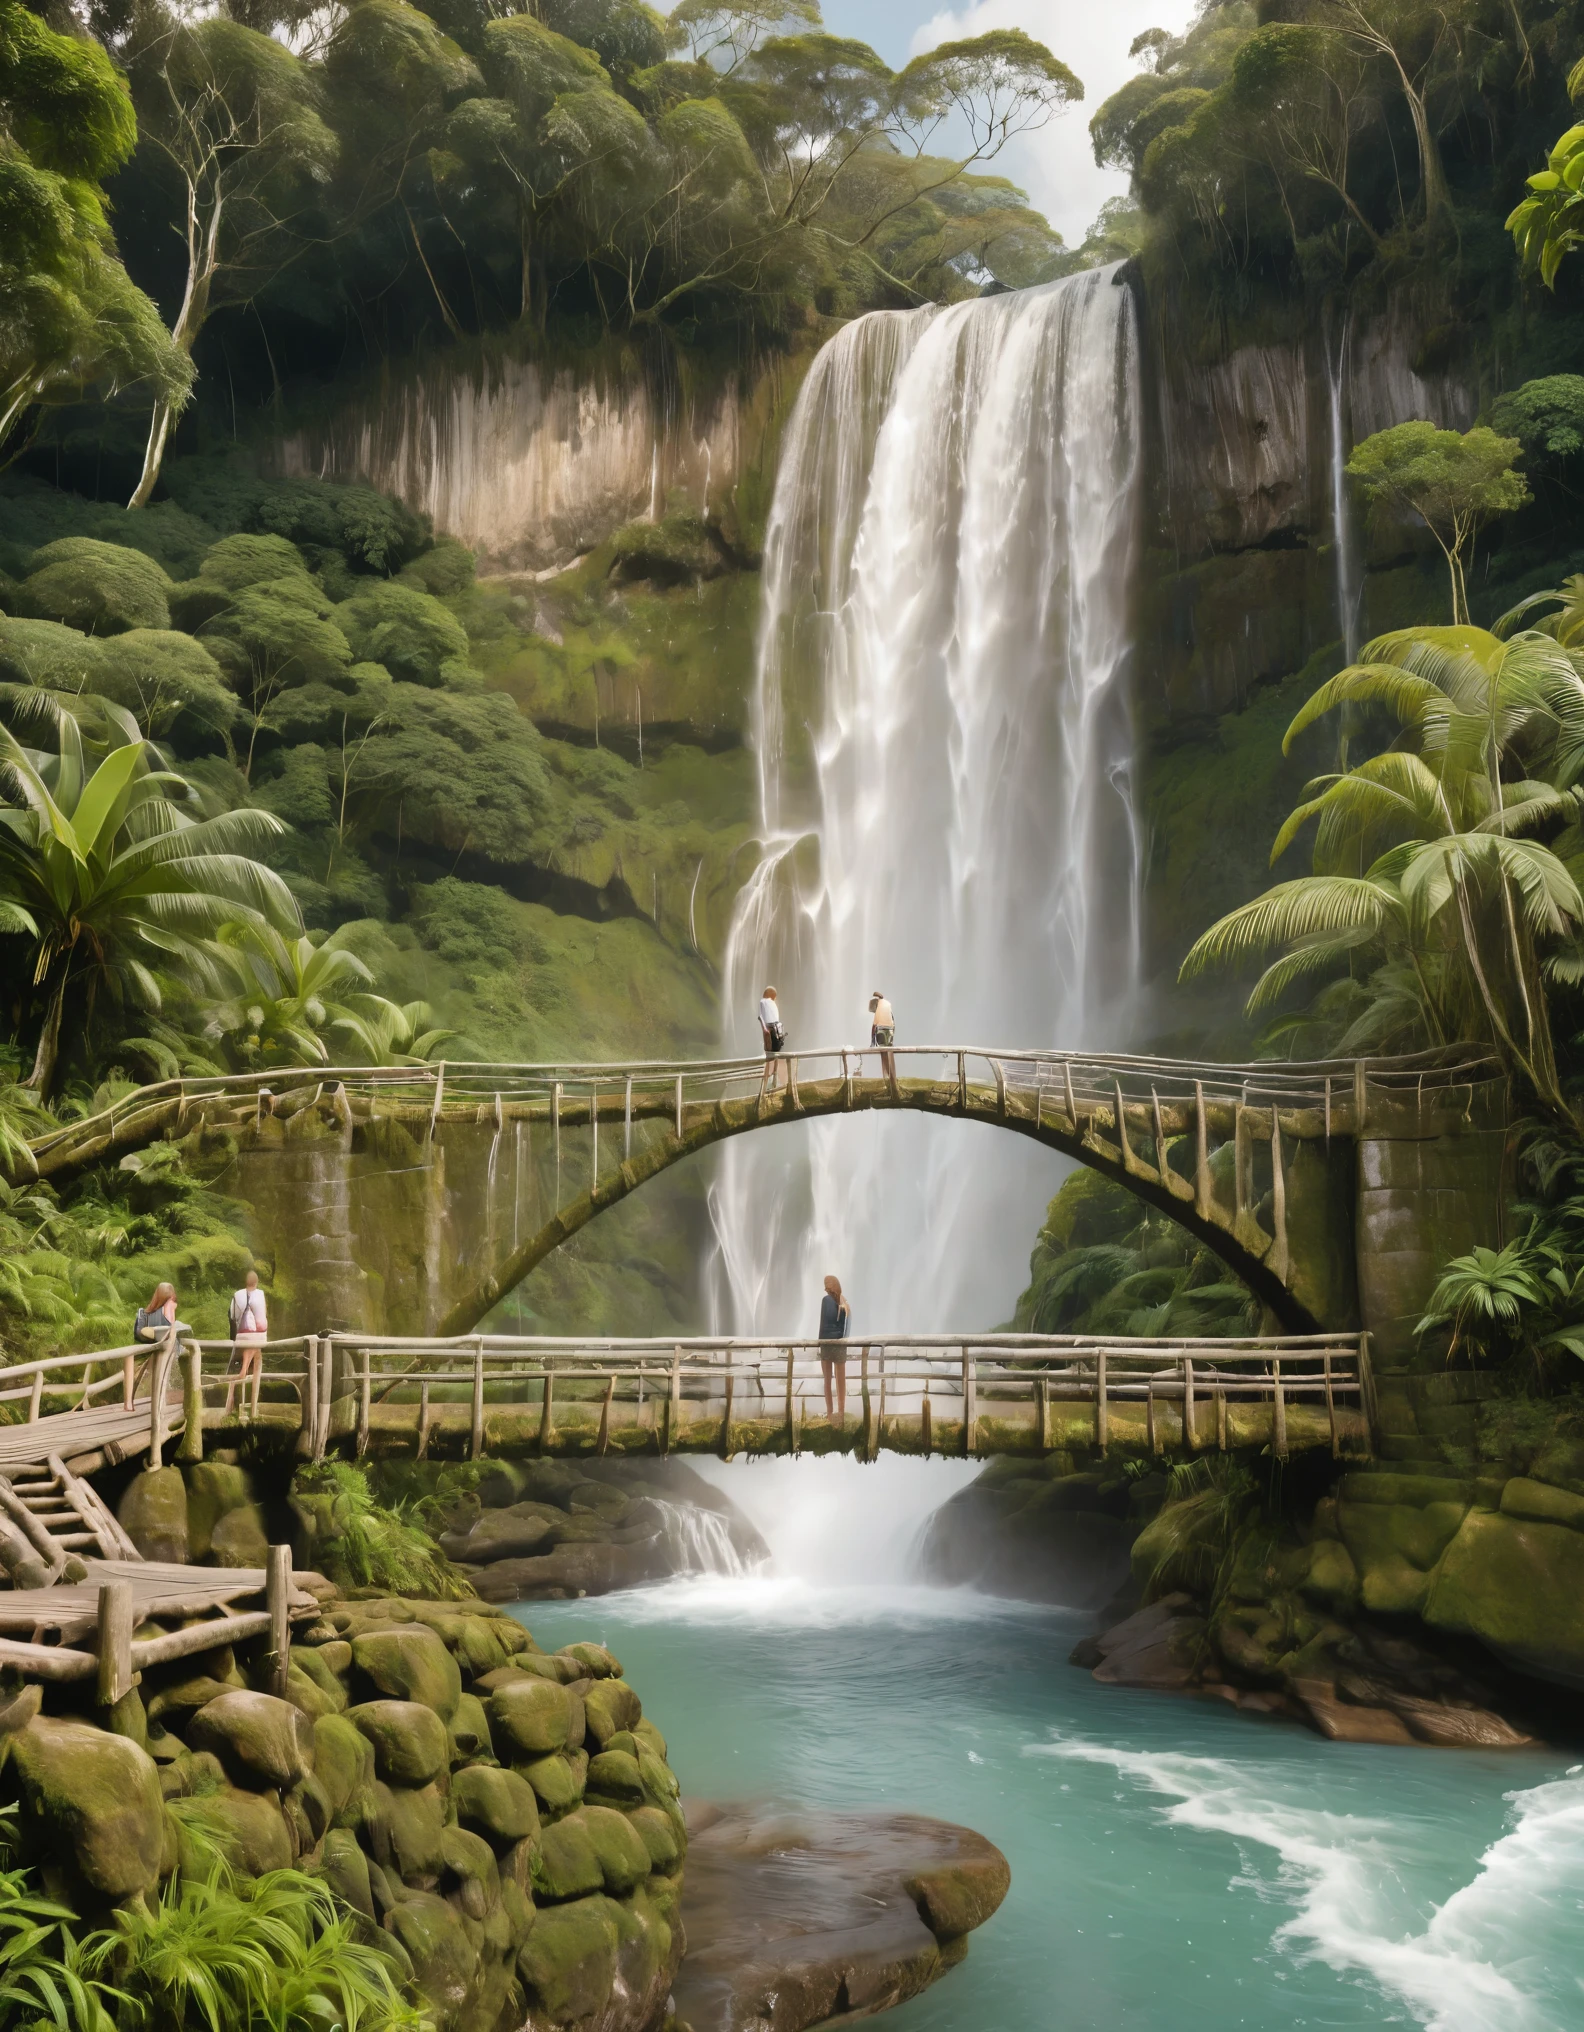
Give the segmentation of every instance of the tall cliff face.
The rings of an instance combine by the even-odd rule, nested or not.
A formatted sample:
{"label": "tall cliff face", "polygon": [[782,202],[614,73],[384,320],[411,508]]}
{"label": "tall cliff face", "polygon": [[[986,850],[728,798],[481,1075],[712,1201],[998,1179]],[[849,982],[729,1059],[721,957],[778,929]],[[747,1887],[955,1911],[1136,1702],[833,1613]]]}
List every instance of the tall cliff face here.
{"label": "tall cliff face", "polygon": [[432,516],[436,529],[455,536],[476,551],[482,572],[546,570],[567,565],[629,521],[658,517],[682,504],[698,515],[732,513],[736,488],[755,466],[767,408],[776,407],[768,376],[721,378],[696,389],[657,379],[626,355],[576,368],[548,365],[499,350],[468,353],[458,350],[406,365],[393,364],[377,377],[356,384],[317,419],[299,424],[273,446],[271,460],[282,474],[366,481]]}

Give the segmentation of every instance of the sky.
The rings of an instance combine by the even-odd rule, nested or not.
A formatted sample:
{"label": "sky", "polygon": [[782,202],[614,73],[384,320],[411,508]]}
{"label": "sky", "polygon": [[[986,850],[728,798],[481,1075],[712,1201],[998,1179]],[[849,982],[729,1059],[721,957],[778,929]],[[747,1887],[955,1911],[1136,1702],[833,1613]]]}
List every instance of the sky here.
{"label": "sky", "polygon": [[1013,143],[993,167],[1016,180],[1069,244],[1078,245],[1105,200],[1126,190],[1125,175],[1096,167],[1087,127],[1093,112],[1137,68],[1126,52],[1136,35],[1153,25],[1180,33],[1193,14],[1192,0],[979,0],[953,8],[940,6],[937,0],[822,0],[826,26],[831,32],[866,40],[893,68],[933,45],[999,28],[1021,28],[1044,44],[1076,73],[1085,86],[1085,101],[1040,131]]}

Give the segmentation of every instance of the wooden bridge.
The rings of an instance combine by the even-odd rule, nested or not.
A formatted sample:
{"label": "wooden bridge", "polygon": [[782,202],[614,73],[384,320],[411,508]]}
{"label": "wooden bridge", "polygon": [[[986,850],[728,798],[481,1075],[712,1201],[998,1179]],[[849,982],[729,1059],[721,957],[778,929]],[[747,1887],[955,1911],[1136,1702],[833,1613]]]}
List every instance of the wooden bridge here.
{"label": "wooden bridge", "polygon": [[[441,1336],[470,1332],[535,1266],[586,1224],[679,1161],[734,1135],[845,1113],[905,1110],[989,1124],[1033,1139],[1114,1179],[1214,1250],[1291,1334],[1365,1325],[1395,1348],[1422,1307],[1428,1265],[1499,1230],[1506,1091],[1499,1067],[1484,1051],[1455,1049],[1403,1058],[1217,1065],[1123,1056],[915,1045],[888,1051],[830,1048],[785,1056],[770,1087],[763,1059],[587,1065],[438,1064],[434,1066],[319,1068],[157,1083],[35,1141],[11,1169],[58,1181],[159,1138],[216,1130],[250,1142],[338,1132],[348,1153],[397,1133],[415,1146],[410,1172],[441,1175],[432,1155],[448,1132],[484,1135],[490,1184],[500,1137],[509,1124],[537,1142],[553,1174],[552,1204],[539,1207],[533,1227],[461,1292],[428,1312]],[[1415,1196],[1435,1209],[1434,1231],[1412,1221]]]}
{"label": "wooden bridge", "polygon": [[[181,1459],[201,1459],[206,1437],[272,1434],[303,1456],[439,1459],[712,1453],[722,1456],[846,1452],[871,1461],[880,1453],[1039,1456],[1062,1448],[1148,1455],[1248,1448],[1368,1455],[1375,1410],[1367,1334],[1229,1340],[1147,1340],[1035,1335],[895,1336],[851,1344],[846,1365],[851,1404],[844,1420],[826,1415],[820,1342],[752,1339],[622,1340],[472,1336],[449,1339],[383,1339],[331,1333],[269,1343],[248,1388],[227,1412],[229,1342],[168,1343],[159,1359],[183,1372],[179,1400],[159,1378],[151,1396],[119,1415],[138,1418],[151,1463],[178,1431]],[[79,1475],[111,1458],[76,1409],[2,1429],[15,1461],[30,1444],[35,1460],[72,1465],[61,1448],[96,1443],[74,1463]],[[104,1366],[120,1388],[124,1352],[64,1358],[82,1370],[81,1393],[99,1389],[90,1372]],[[35,1374],[37,1365],[0,1373],[0,1385]]]}

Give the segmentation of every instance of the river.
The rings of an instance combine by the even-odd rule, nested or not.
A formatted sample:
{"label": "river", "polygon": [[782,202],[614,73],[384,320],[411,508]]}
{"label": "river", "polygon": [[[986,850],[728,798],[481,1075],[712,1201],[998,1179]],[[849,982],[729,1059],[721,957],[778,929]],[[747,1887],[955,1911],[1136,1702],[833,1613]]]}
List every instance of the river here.
{"label": "river", "polygon": [[1066,1661],[1087,1621],[1069,1613],[910,1584],[906,1554],[921,1517],[960,1482],[963,1463],[805,1461],[721,1467],[716,1475],[765,1530],[776,1556],[761,1574],[703,1577],[594,1601],[525,1605],[518,1613],[546,1645],[592,1636],[613,1648],[665,1734],[686,1794],[837,1807],[902,1807],[969,1824],[999,1844],[1013,1867],[1012,1892],[957,1971],[886,2021],[897,2032],[1053,2032],[1114,2026],[1152,2032],[1423,2026],[1431,2032],[1575,2032],[1584,2020],[1584,1769],[1551,1752],[1491,1754],[1333,1745],[1292,1726],[1252,1720],[1210,1703],[1104,1688]]}

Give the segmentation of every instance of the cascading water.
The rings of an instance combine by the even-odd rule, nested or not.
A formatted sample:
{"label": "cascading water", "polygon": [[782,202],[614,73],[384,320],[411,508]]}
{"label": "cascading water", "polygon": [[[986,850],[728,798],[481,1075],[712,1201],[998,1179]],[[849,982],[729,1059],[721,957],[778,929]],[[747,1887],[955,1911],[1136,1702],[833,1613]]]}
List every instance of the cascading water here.
{"label": "cascading water", "polygon": [[1334,358],[1327,347],[1329,457],[1332,505],[1332,536],[1338,621],[1346,660],[1352,663],[1358,656],[1362,591],[1345,475],[1347,451],[1343,417],[1343,385],[1347,367],[1349,331],[1346,323]]}
{"label": "cascading water", "polygon": [[[736,1049],[757,1047],[754,1007],[765,982],[776,983],[795,1048],[868,1041],[866,1002],[874,986],[891,996],[902,1042],[1067,1047],[1115,1041],[1139,974],[1138,863],[1126,670],[1141,474],[1137,342],[1130,294],[1110,268],[943,310],[872,314],[849,325],[816,358],[789,424],[767,539],[755,718],[765,852],[739,903],[725,958],[729,1034]],[[853,1290],[858,1326],[986,1325],[1007,1316],[1025,1270],[1034,1210],[1059,1173],[1049,1156],[991,1132],[869,1117],[812,1126],[807,1139],[748,1138],[725,1153],[712,1198],[727,1312],[740,1332],[803,1326],[822,1273],[834,1269]]]}

